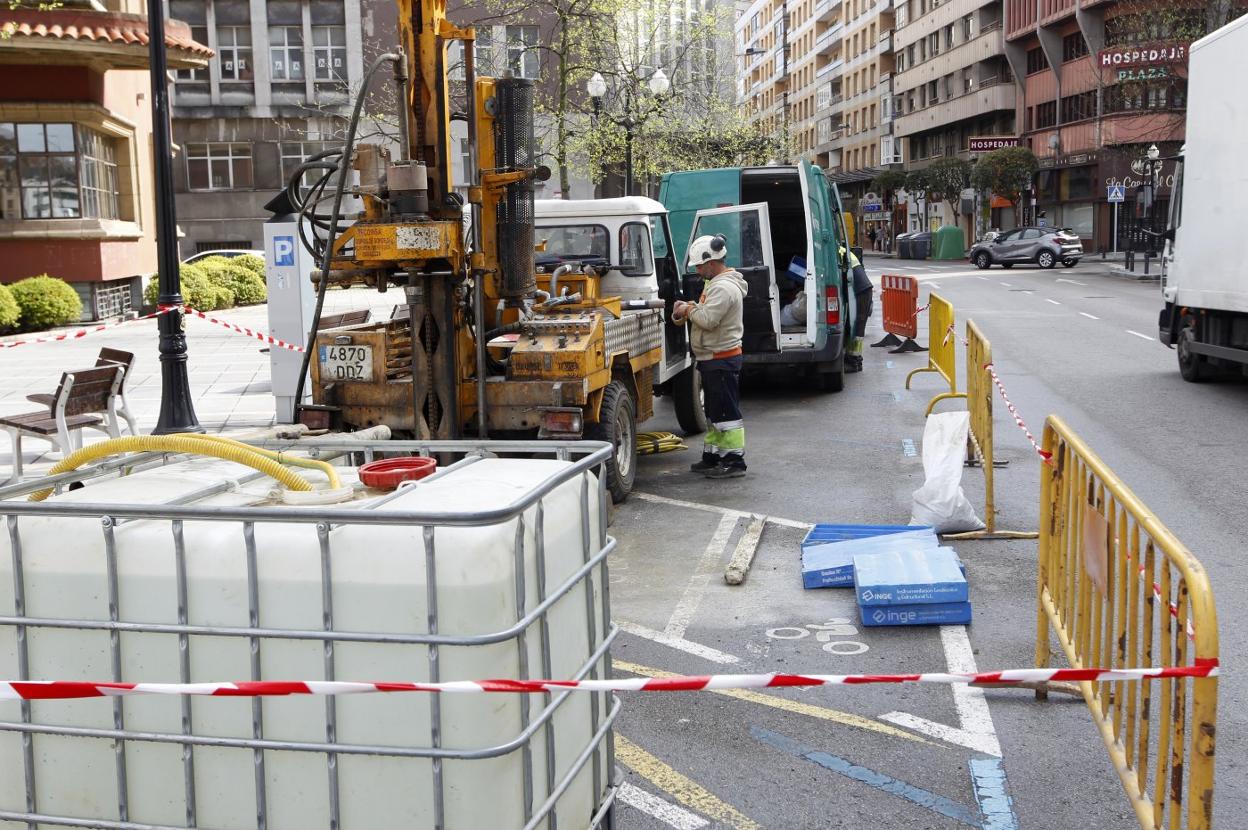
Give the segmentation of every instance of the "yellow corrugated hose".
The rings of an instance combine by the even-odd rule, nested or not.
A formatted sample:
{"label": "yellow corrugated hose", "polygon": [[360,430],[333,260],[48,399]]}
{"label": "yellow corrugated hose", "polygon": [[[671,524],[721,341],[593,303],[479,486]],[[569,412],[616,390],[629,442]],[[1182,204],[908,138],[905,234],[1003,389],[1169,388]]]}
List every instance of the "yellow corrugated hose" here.
{"label": "yellow corrugated hose", "polygon": [[[249,466],[275,479],[290,490],[307,492],[313,490],[312,485],[305,479],[283,466],[282,462],[252,447],[229,439],[189,434],[160,436],[130,436],[114,439],[89,446],[72,453],[49,470],[47,476],[56,475],[74,470],[88,462],[109,456],[132,452],[171,452],[210,456]],[[46,488],[31,494],[28,500],[38,502],[44,500],[53,493],[53,488]],[[331,475],[331,482],[337,482],[337,475]],[[282,461],[296,461],[287,456]],[[315,462],[318,466],[325,462]]]}
{"label": "yellow corrugated hose", "polygon": [[637,434],[637,453],[641,455],[654,454],[689,449],[680,437],[670,432],[647,432]]}
{"label": "yellow corrugated hose", "polygon": [[224,436],[200,434],[179,434],[182,436],[236,447],[256,453],[286,465],[318,470],[327,476],[329,489],[338,489],[342,487],[340,480],[334,467],[327,462],[319,460],[288,455],[283,453],[253,446]]}

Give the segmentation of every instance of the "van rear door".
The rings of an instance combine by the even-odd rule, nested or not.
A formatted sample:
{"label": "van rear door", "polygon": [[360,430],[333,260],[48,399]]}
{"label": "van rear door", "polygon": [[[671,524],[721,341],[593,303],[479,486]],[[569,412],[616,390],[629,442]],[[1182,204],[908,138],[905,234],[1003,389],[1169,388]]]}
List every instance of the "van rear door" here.
{"label": "van rear door", "polygon": [[[745,300],[743,350],[747,352],[779,352],[780,320],[780,305],[771,240],[768,207],[765,202],[745,205],[701,210],[696,213],[689,242],[703,235],[723,235],[727,241],[727,264],[742,274],[750,286]],[[686,261],[685,270],[692,270]]]}

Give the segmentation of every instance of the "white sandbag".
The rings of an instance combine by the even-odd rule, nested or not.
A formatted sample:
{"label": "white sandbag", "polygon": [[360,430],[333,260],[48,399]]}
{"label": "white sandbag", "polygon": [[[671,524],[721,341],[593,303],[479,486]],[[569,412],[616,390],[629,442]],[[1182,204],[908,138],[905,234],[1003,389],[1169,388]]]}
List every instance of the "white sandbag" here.
{"label": "white sandbag", "polygon": [[969,430],[969,411],[933,414],[927,418],[922,443],[922,458],[926,481],[913,495],[911,525],[932,525],[938,533],[954,533],[982,530],[985,526],[966,497],[960,484]]}

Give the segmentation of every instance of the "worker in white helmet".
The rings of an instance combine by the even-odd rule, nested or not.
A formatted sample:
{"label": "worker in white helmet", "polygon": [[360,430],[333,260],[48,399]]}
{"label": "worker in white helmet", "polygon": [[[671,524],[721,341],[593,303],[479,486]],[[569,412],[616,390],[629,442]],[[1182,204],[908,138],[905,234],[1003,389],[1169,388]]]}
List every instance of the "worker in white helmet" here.
{"label": "worker in white helmet", "polygon": [[746,473],[744,424],[740,407],[740,375],[743,363],[742,345],[744,300],[749,287],[742,275],[726,264],[727,243],[723,235],[697,237],[689,247],[689,263],[705,281],[702,295],[696,303],[679,301],[674,306],[673,321],[679,323],[687,321],[690,325],[690,341],[701,377],[708,428],[705,438],[702,459],[691,466],[691,470],[715,479],[741,477]]}

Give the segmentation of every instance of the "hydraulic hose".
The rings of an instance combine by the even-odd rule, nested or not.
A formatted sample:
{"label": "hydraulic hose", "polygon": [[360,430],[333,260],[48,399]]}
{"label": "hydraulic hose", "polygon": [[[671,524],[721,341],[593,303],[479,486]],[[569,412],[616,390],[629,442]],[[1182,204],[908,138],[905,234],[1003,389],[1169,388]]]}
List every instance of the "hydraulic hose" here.
{"label": "hydraulic hose", "polygon": [[327,462],[315,459],[293,456],[279,452],[253,446],[224,436],[200,434],[184,434],[188,437],[198,440],[211,442],[251,452],[273,460],[285,465],[317,470],[325,474],[328,480],[329,489],[337,490],[343,488],[335,467]]}
{"label": "hydraulic hose", "polygon": [[[330,217],[328,236],[323,254],[317,301],[304,353],[294,398],[297,419],[299,405],[302,401],[311,358],[322,313],[332,263],[334,244],[336,240],[348,170],[352,160],[357,132],[365,100],[372,81],[378,70],[386,63],[402,61],[402,55],[395,53],[386,53],[377,57],[369,67],[355,101],[339,166],[340,170],[335,188],[333,207]],[[401,116],[408,117],[405,111]]]}
{"label": "hydraulic hose", "polygon": [[679,436],[669,432],[647,432],[637,434],[637,455],[643,455],[656,454],[688,449],[688,447]]}
{"label": "hydraulic hose", "polygon": [[[46,475],[50,476],[72,471],[93,460],[129,452],[171,452],[210,456],[248,466],[275,479],[290,490],[308,492],[314,489],[307,480],[287,469],[279,462],[246,445],[238,446],[226,440],[204,440],[204,436],[177,434],[160,436],[127,436],[88,446],[69,455],[50,469]],[[53,487],[34,492],[28,497],[28,501],[41,502],[53,494]]]}

